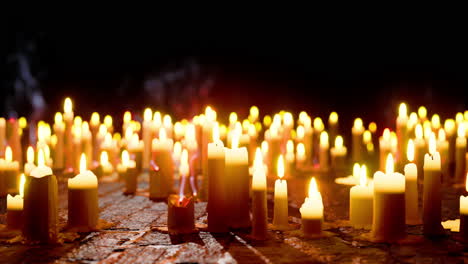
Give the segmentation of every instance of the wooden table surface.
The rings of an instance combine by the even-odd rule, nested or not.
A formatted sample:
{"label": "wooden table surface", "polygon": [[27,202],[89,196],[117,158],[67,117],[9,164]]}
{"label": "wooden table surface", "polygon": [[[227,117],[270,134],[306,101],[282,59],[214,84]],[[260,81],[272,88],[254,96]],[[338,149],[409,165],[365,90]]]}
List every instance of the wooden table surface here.
{"label": "wooden table surface", "polygon": [[[458,242],[448,230],[445,237],[435,240],[424,239],[421,233],[421,226],[408,227],[408,233],[421,238],[420,243],[403,245],[395,244],[378,244],[365,241],[360,236],[368,231],[356,230],[345,225],[348,217],[349,188],[323,179],[317,181],[324,200],[327,237],[314,240],[302,238],[299,231],[278,232],[269,230],[270,239],[266,241],[250,241],[248,230],[232,232],[228,234],[212,234],[201,229],[198,233],[187,235],[170,235],[159,229],[165,229],[167,218],[167,205],[163,202],[152,202],[145,195],[144,190],[148,187],[145,174],[139,184],[140,195],[128,196],[122,194],[123,184],[114,182],[104,182],[99,185],[99,194],[100,218],[115,224],[110,228],[95,232],[80,234],[79,239],[59,245],[30,246],[19,243],[8,243],[6,238],[0,238],[0,263],[230,263],[468,263],[467,245]],[[303,201],[308,178],[288,179],[290,199],[290,222],[300,224],[299,208]],[[463,189],[445,187],[443,198],[443,219],[457,219],[458,198]],[[65,226],[67,215],[66,183],[60,183],[61,198],[59,215],[61,226]],[[201,227],[207,223],[206,202],[197,202],[195,209],[196,224]],[[273,180],[269,180],[269,222],[272,222],[272,198]],[[0,223],[5,223],[5,215],[0,215]]]}

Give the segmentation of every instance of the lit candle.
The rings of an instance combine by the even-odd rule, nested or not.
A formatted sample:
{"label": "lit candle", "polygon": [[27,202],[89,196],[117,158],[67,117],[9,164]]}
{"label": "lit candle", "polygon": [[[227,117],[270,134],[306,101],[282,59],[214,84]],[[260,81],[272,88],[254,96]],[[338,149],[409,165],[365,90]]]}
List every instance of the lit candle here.
{"label": "lit candle", "polygon": [[338,124],[338,115],[336,112],[332,112],[329,117],[328,122],[330,134],[330,138],[331,140],[335,139],[338,135],[338,129],[339,131]]}
{"label": "lit candle", "polygon": [[275,123],[273,123],[270,127],[268,131],[266,133],[266,138],[265,138],[268,142],[268,164],[269,172],[270,174],[274,174],[276,169],[276,166],[275,161],[277,161],[281,152],[281,138],[279,132],[280,126]]}
{"label": "lit candle", "polygon": [[174,167],[172,159],[173,143],[172,139],[167,138],[165,129],[159,129],[159,138],[153,139],[152,144],[153,159],[159,168],[160,183],[155,187],[160,189],[159,192],[161,196],[157,198],[164,198],[168,197],[173,190],[173,183]]}
{"label": "lit candle", "polygon": [[423,137],[423,130],[422,125],[418,124],[415,129],[415,137],[414,141],[415,149],[415,163],[417,167],[419,173],[418,176],[418,181],[422,181],[423,179],[423,174],[424,156],[427,151],[427,145],[425,140]]}
{"label": "lit candle", "polygon": [[296,151],[296,167],[299,168],[303,168],[306,162],[306,152],[305,147],[303,143],[299,143],[297,146]]}
{"label": "lit candle", "polygon": [[2,187],[2,183],[0,183],[0,197],[5,197],[9,193],[18,193],[18,188],[17,184],[19,173],[19,165],[18,161],[13,161],[13,157],[12,148],[9,146],[7,146],[5,152],[5,159],[0,159],[0,182],[4,182]]}
{"label": "lit candle", "polygon": [[329,168],[329,141],[328,134],[326,131],[322,131],[320,135],[319,152],[319,159],[320,169],[323,171],[327,171]]}
{"label": "lit candle", "polygon": [[71,100],[68,96],[64,102],[64,112],[63,117],[65,124],[65,140],[64,138],[65,144],[64,156],[65,162],[65,166],[68,170],[68,168],[72,168],[74,167],[74,163],[75,161],[73,157],[73,137],[72,128],[74,116],[73,109],[73,105]]}
{"label": "lit candle", "polygon": [[[249,153],[253,153],[255,152],[257,147],[258,147],[258,141],[257,143],[258,138],[258,134],[256,128],[254,124],[250,124],[248,128],[249,142],[249,148],[248,146]],[[254,159],[253,155],[249,155],[249,164],[252,164]]]}
{"label": "lit candle", "polygon": [[130,140],[127,145],[127,150],[128,148],[129,153],[135,157],[136,167],[139,174],[142,170],[142,160],[144,148],[144,142],[139,140],[139,136],[136,133],[131,136]]}
{"label": "lit candle", "polygon": [[[217,114],[209,105],[205,110],[205,114],[206,118],[205,122],[202,125],[202,133],[200,150],[201,152],[201,167],[202,175],[206,175],[207,169],[207,164],[208,156],[207,158],[208,150],[208,144],[212,142],[213,137],[212,133],[214,124],[216,120]],[[207,198],[207,192],[208,192],[207,188],[208,184],[204,178],[203,183],[203,188],[199,191],[201,191],[199,195],[201,199],[206,200]]]}
{"label": "lit candle", "polygon": [[322,196],[318,190],[316,182],[314,176],[310,182],[309,186],[308,197],[305,198],[305,200],[300,209],[301,216],[302,222],[301,229],[304,236],[308,238],[312,238],[321,236],[322,232],[323,212],[323,207]]}
{"label": "lit candle", "polygon": [[441,184],[442,180],[441,175],[441,160],[439,152],[436,151],[436,142],[434,133],[432,133],[429,142],[429,154],[426,154],[424,160],[424,181],[423,204],[423,231],[425,235],[441,235],[443,231],[441,224],[441,202],[442,198],[441,189]]}
{"label": "lit candle", "polygon": [[61,113],[57,112],[54,117],[55,121],[53,126],[54,132],[57,138],[57,142],[54,149],[54,169],[58,170],[62,170],[65,168],[64,157],[64,148],[65,140],[64,136],[65,128],[65,124],[63,121],[63,117]]}
{"label": "lit candle", "polygon": [[436,147],[437,151],[440,153],[441,159],[441,169],[442,173],[443,181],[448,181],[450,176],[449,171],[449,165],[448,161],[449,151],[449,143],[446,139],[446,134],[443,128],[438,130],[438,135]]}
{"label": "lit candle", "polygon": [[83,151],[86,155],[87,160],[87,164],[92,164],[93,158],[92,140],[92,136],[91,131],[90,132],[88,121],[87,123],[86,121],[82,123],[82,129],[81,127],[82,133],[82,147]]}
{"label": "lit candle", "polygon": [[350,207],[349,212],[351,225],[355,228],[361,228],[370,229],[372,224],[373,210],[373,187],[368,185],[367,180],[367,170],[365,165],[363,165],[360,170],[360,178],[359,185],[353,186],[350,190]]}
{"label": "lit candle", "polygon": [[[226,199],[226,189],[228,188],[225,175],[225,155],[223,143],[219,139],[215,139],[216,141],[208,144],[208,169],[207,173],[208,181],[208,202],[207,206],[208,218],[208,232],[228,232],[229,228],[229,225],[226,220],[228,207]],[[216,132],[214,132],[214,137],[216,136]]]}
{"label": "lit candle", "polygon": [[[468,240],[468,196],[465,196],[461,195],[460,198],[460,205],[459,209],[460,215],[460,224],[459,228],[460,234],[463,240]],[[466,191],[468,192],[468,174],[467,174],[465,186]]]}
{"label": "lit candle", "polygon": [[390,131],[388,128],[384,129],[383,134],[379,139],[379,167],[382,172],[385,168],[385,164],[387,157],[391,152],[391,135]]}
{"label": "lit candle", "polygon": [[334,147],[332,147],[330,151],[331,155],[331,160],[332,168],[336,171],[343,171],[346,167],[346,161],[347,149],[343,144],[343,137],[338,135],[335,139],[335,142]]}
{"label": "lit candle", "polygon": [[20,132],[19,123],[17,119],[11,118],[9,119],[10,131],[11,131],[10,136],[8,141],[11,147],[13,156],[12,155],[13,160],[14,160],[22,164],[23,164],[22,157],[22,153],[20,136]]}
{"label": "lit candle", "polygon": [[[252,190],[252,237],[256,239],[263,240],[267,238],[267,211],[266,168],[262,161],[262,157],[260,149],[256,150],[254,165],[253,169]],[[277,200],[275,191],[275,203],[274,219],[278,218],[277,217],[276,204]],[[284,169],[282,172],[284,177]],[[278,168],[281,166],[278,164]],[[276,183],[275,185],[275,189],[276,191]],[[282,159],[282,156],[279,157]]]}
{"label": "lit candle", "polygon": [[11,229],[21,229],[23,225],[23,205],[24,191],[25,177],[23,173],[20,179],[19,194],[14,196],[8,194],[7,199],[7,212],[6,219],[7,227]]}
{"label": "lit candle", "polygon": [[125,189],[124,194],[134,194],[136,191],[137,183],[136,166],[134,161],[130,160],[129,154],[127,150],[123,150],[121,156],[121,163],[117,165],[117,171],[121,179],[125,180]]}
{"label": "lit candle", "polygon": [[424,106],[420,106],[418,109],[418,115],[421,122],[422,120],[422,122],[426,121],[427,117],[427,110]]}
{"label": "lit candle", "polygon": [[4,156],[3,155],[3,153],[5,148],[6,136],[6,122],[5,118],[1,117],[0,118],[0,155]]}
{"label": "lit candle", "polygon": [[100,165],[102,173],[102,176],[107,176],[111,175],[113,171],[113,167],[111,163],[110,164],[109,159],[107,151],[102,151],[100,157]]}
{"label": "lit candle", "polygon": [[152,111],[150,108],[146,108],[144,112],[144,118],[142,128],[142,136],[144,144],[144,148],[142,162],[142,168],[144,169],[148,169],[149,167],[149,163],[151,155],[151,148],[152,132],[151,128],[152,124]]}
{"label": "lit candle", "polygon": [[362,136],[364,132],[365,128],[364,130],[363,122],[361,118],[356,118],[354,122],[354,124],[352,128],[352,161],[357,162],[361,161],[363,152],[362,140]]}
{"label": "lit candle", "polygon": [[447,139],[449,143],[448,155],[447,162],[449,165],[454,163],[455,161],[456,138],[455,121],[452,119],[446,119],[444,123],[444,131],[445,129]]}
{"label": "lit candle", "polygon": [[168,197],[168,211],[167,224],[169,233],[174,234],[182,234],[193,233],[195,229],[194,222],[194,202],[192,197],[181,196],[173,194]]}
{"label": "lit candle", "polygon": [[309,163],[312,162],[313,147],[313,143],[312,142],[313,138],[314,128],[312,128],[312,122],[310,117],[306,114],[304,120],[303,125],[305,130],[303,143],[305,148],[305,163]]}
{"label": "lit candle", "polygon": [[458,127],[456,142],[455,159],[455,180],[458,184],[462,182],[466,179],[464,179],[466,170],[465,157],[467,150],[467,142],[465,129],[465,125],[464,123],[460,123]]}
{"label": "lit candle", "polygon": [[396,125],[396,130],[398,141],[397,149],[398,147],[396,159],[397,161],[398,167],[402,167],[402,166],[404,159],[405,147],[407,146],[408,136],[408,129],[407,124],[408,122],[407,107],[405,103],[401,103],[399,107],[398,118],[397,116]]}
{"label": "lit candle", "polygon": [[324,132],[324,125],[322,120],[320,117],[316,117],[313,122],[313,126],[312,143],[312,161],[319,159],[320,147],[320,137],[323,130]]}
{"label": "lit candle", "polygon": [[251,227],[249,207],[249,191],[250,187],[248,161],[248,153],[246,147],[238,148],[234,144],[232,149],[225,148],[225,169],[226,187],[227,209],[229,214],[227,218],[230,227],[235,228],[244,228]]}
{"label": "lit candle", "polygon": [[295,170],[295,159],[294,148],[294,144],[292,140],[288,140],[287,144],[286,145],[286,151],[285,160],[286,164],[285,169],[285,178],[289,178],[292,177]]}
{"label": "lit candle", "polygon": [[99,215],[98,202],[98,181],[96,176],[94,173],[87,169],[86,160],[86,156],[83,152],[80,159],[80,173],[73,178],[68,179],[68,227],[77,228],[84,233],[97,228]]}
{"label": "lit candle", "polygon": [[287,181],[283,179],[285,173],[284,170],[284,164],[283,157],[281,154],[278,160],[277,170],[277,174],[279,178],[275,181],[274,204],[274,211],[273,224],[276,229],[281,230],[289,228],[288,221],[288,200]]}
{"label": "lit candle", "polygon": [[100,126],[100,118],[99,113],[95,112],[93,112],[90,118],[90,129],[92,137],[92,142],[93,148],[92,155],[93,159],[97,158],[100,152],[100,142],[98,142],[98,134]]}
{"label": "lit candle", "polygon": [[29,176],[32,170],[36,167],[34,163],[34,155],[35,157],[34,149],[31,147],[33,146],[29,146],[27,150],[27,162],[24,166],[24,174],[27,176]]}
{"label": "lit candle", "polygon": [[250,121],[251,122],[253,123],[257,121],[259,116],[259,108],[256,106],[251,106],[250,110],[249,111],[249,117],[248,117]]}
{"label": "lit candle", "polygon": [[420,220],[418,202],[418,187],[417,183],[418,177],[418,170],[416,164],[413,163],[414,159],[414,143],[411,139],[408,141],[407,154],[407,159],[409,163],[405,165],[404,169],[405,175],[405,192],[406,224],[412,225],[419,224]]}
{"label": "lit candle", "polygon": [[40,150],[38,156],[38,166],[32,171],[30,176],[26,178],[24,193],[24,198],[23,219],[24,223],[23,230],[23,236],[27,241],[31,241],[45,243],[54,243],[57,241],[58,227],[58,190],[57,179],[52,173],[51,168],[45,165],[43,150]]}
{"label": "lit candle", "polygon": [[394,242],[406,237],[405,212],[405,177],[399,173],[394,173],[394,163],[391,154],[389,154],[386,167],[386,173],[379,171],[374,174],[374,196],[373,211],[372,236],[372,240],[376,242]]}

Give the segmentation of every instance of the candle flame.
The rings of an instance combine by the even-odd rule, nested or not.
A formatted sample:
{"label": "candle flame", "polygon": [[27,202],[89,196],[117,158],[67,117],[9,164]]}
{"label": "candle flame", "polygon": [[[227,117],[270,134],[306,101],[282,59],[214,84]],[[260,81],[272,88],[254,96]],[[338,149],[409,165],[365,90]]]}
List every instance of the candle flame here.
{"label": "candle flame", "polygon": [[390,136],[391,134],[389,129],[387,128],[385,128],[383,132],[383,140],[388,141],[389,141],[391,136]]}
{"label": "candle flame", "polygon": [[436,128],[436,129],[440,127],[440,116],[438,114],[434,114],[431,119],[432,127]]}
{"label": "candle flame", "polygon": [[354,121],[354,128],[357,129],[361,129],[363,126],[363,122],[361,118],[356,118]]}
{"label": "candle flame", "polygon": [[359,181],[360,175],[361,166],[357,163],[356,162],[353,166],[353,176],[357,182],[358,179]]}
{"label": "candle flame", "polygon": [[100,162],[101,166],[106,166],[109,162],[108,154],[107,151],[102,151],[100,157]]}
{"label": "candle flame", "polygon": [[97,126],[100,122],[100,118],[99,113],[95,112],[93,112],[91,116],[90,121],[93,126]]}
{"label": "candle flame", "polygon": [[151,121],[152,117],[153,113],[152,115],[152,110],[150,108],[146,108],[144,111],[144,121],[148,122]]}
{"label": "candle flame", "polygon": [[255,124],[249,124],[248,131],[249,136],[251,137],[255,137],[257,133],[257,128],[256,130]]}
{"label": "candle flame", "polygon": [[261,149],[263,154],[266,155],[268,152],[269,146],[267,141],[263,141],[261,144]]}
{"label": "candle flame", "polygon": [[5,160],[8,162],[12,162],[13,158],[12,150],[10,146],[7,146],[5,152]]}
{"label": "candle flame", "polygon": [[22,173],[20,177],[19,188],[19,193],[20,197],[24,198],[24,188],[26,179],[24,173]]}
{"label": "candle flame", "polygon": [[164,127],[171,127],[172,123],[172,118],[171,116],[166,114],[163,119],[163,123]]}
{"label": "candle flame", "polygon": [[212,138],[213,142],[217,142],[220,138],[219,126],[218,122],[215,122],[212,128]]}
{"label": "candle flame", "polygon": [[44,153],[42,149],[40,149],[38,153],[38,157],[37,161],[38,159],[37,163],[38,161],[38,166],[45,166],[45,164]]}
{"label": "candle flame", "polygon": [[410,123],[413,127],[418,121],[418,117],[417,113],[413,112],[412,112],[409,117],[409,121],[407,122],[411,122]]}
{"label": "candle flame", "polygon": [[292,126],[293,124],[293,117],[291,113],[290,112],[286,112],[283,117],[284,123],[287,126]]}
{"label": "candle flame", "polygon": [[294,144],[292,140],[288,140],[286,146],[286,153],[294,153]]}
{"label": "candle flame", "polygon": [[56,124],[62,123],[63,122],[63,118],[62,113],[58,112],[57,111],[54,117],[54,120]]}
{"label": "candle flame", "polygon": [[44,148],[44,156],[46,161],[48,161],[50,158],[50,149],[48,145],[45,145]]}
{"label": "candle flame", "polygon": [[282,179],[283,178],[285,173],[284,164],[284,160],[283,155],[280,155],[277,162],[277,174],[280,179]]}
{"label": "candle flame", "polygon": [[166,140],[167,138],[166,132],[165,129],[160,129],[159,132],[159,140],[162,141]]}
{"label": "candle flame", "polygon": [[424,106],[420,106],[418,109],[418,114],[421,119],[422,119],[426,118],[427,114],[427,110]]}
{"label": "candle flame", "polygon": [[183,176],[188,176],[189,172],[188,152],[187,150],[188,149],[183,149],[181,156],[181,159],[179,169],[179,173]]}
{"label": "candle flame", "polygon": [[110,115],[106,115],[104,118],[104,125],[109,128],[112,127],[113,121],[111,116]]}
{"label": "candle flame", "polygon": [[318,188],[317,185],[315,178],[316,177],[312,177],[311,182],[310,180],[308,195],[309,199],[311,197],[317,196],[317,194],[319,194]]}
{"label": "candle flame", "polygon": [[364,186],[363,187],[367,185],[367,169],[366,165],[362,165],[362,167],[360,169],[360,186]]}
{"label": "candle flame", "polygon": [[205,115],[208,121],[215,121],[217,118],[217,112],[210,107],[211,106],[207,106],[205,110]]}
{"label": "candle flame", "polygon": [[407,115],[407,107],[405,103],[401,103],[399,106],[399,116],[402,117],[406,117]]}
{"label": "candle flame", "polygon": [[389,153],[386,160],[386,174],[389,174],[394,173],[394,161],[393,157],[391,153]]}
{"label": "candle flame", "polygon": [[449,134],[453,134],[451,133],[454,132],[455,126],[455,121],[452,119],[447,119],[444,123],[444,128]]}
{"label": "candle flame", "polygon": [[458,127],[457,133],[458,137],[462,138],[465,137],[466,133],[465,129],[465,125],[464,123],[460,123]]}
{"label": "candle flame", "polygon": [[430,137],[429,140],[429,152],[432,156],[433,155],[436,153],[436,144],[435,133],[432,132]]}
{"label": "candle flame", "polygon": [[250,112],[249,112],[251,117],[255,120],[257,117],[258,119],[259,113],[259,108],[257,106],[253,106],[250,108]]}
{"label": "candle flame", "polygon": [[335,112],[331,112],[329,118],[330,123],[336,124],[338,121],[338,114]]}
{"label": "candle flame", "polygon": [[173,152],[176,157],[180,157],[182,152],[182,146],[180,142],[176,142],[175,141],[174,146]]}
{"label": "candle flame", "polygon": [[305,134],[305,130],[303,126],[301,125],[300,124],[297,128],[297,139],[302,140],[304,138]]}
{"label": "candle flame", "polygon": [[72,111],[73,106],[72,101],[69,97],[67,97],[64,102],[64,112],[67,113],[71,113]]}
{"label": "candle flame", "polygon": [[99,127],[99,131],[98,132],[100,135],[105,136],[106,133],[107,135],[107,127],[103,124],[102,123]]}
{"label": "candle flame", "polygon": [[265,127],[269,127],[271,125],[272,119],[270,115],[265,115],[263,119],[263,123]]}
{"label": "candle flame", "polygon": [[369,125],[369,130],[372,132],[370,133],[375,133],[377,129],[377,126],[375,122],[371,122]]}
{"label": "candle flame", "polygon": [[370,131],[368,130],[366,130],[363,134],[363,141],[365,144],[370,143],[372,139],[372,135]]}
{"label": "candle flame", "polygon": [[324,129],[324,125],[321,118],[320,117],[316,117],[313,122],[314,126],[315,129],[320,131]]}
{"label": "candle flame", "polygon": [[123,150],[125,151],[122,151],[121,158],[121,162],[124,167],[128,167],[130,159],[129,154],[127,150]]}
{"label": "candle flame", "polygon": [[446,134],[444,130],[445,129],[439,129],[438,134],[438,140],[441,141],[446,141]]}
{"label": "candle flame", "polygon": [[231,112],[229,116],[229,122],[230,124],[234,124],[237,122],[238,116],[237,118],[237,113],[235,112]]}
{"label": "candle flame", "polygon": [[34,148],[33,150],[32,146],[29,146],[27,150],[27,162],[33,164],[34,162],[34,155],[35,157]]}
{"label": "candle flame", "polygon": [[257,147],[255,154],[253,168],[255,171],[258,168],[263,166],[263,157],[261,149]]}
{"label": "candle flame", "polygon": [[414,143],[412,139],[409,139],[407,149],[407,157],[408,161],[413,162],[414,160],[414,156],[415,148]]}
{"label": "candle flame", "polygon": [[299,157],[304,157],[305,155],[305,147],[303,143],[299,143],[297,146],[296,150],[298,158]]}
{"label": "candle flame", "polygon": [[239,147],[239,143],[240,135],[238,133],[234,133],[232,136],[231,143],[231,148],[234,149],[238,148]]}
{"label": "candle flame", "polygon": [[320,137],[320,145],[323,146],[328,146],[329,136],[328,138],[328,133],[326,131],[322,131],[324,132],[321,132]]}
{"label": "candle flame", "polygon": [[132,118],[131,113],[130,111],[125,111],[123,117],[123,121],[124,123],[128,123],[130,122]]}
{"label": "candle flame", "polygon": [[161,113],[159,111],[155,111],[157,112],[154,112],[153,117],[153,122],[157,125],[155,126],[160,126],[162,122]]}
{"label": "candle flame", "polygon": [[80,173],[84,173],[87,170],[86,157],[85,153],[82,153],[80,159],[80,165],[79,169]]}
{"label": "candle flame", "polygon": [[417,139],[422,139],[423,137],[423,129],[421,124],[417,124],[415,130],[415,135]]}

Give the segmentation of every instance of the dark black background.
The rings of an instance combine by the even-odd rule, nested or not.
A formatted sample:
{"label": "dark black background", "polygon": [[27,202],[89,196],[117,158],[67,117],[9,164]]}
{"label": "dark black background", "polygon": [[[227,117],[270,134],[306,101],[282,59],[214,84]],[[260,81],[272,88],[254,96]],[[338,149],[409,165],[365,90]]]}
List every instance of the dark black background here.
{"label": "dark black background", "polygon": [[[448,117],[467,108],[468,100],[466,89],[468,82],[468,69],[465,33],[461,28],[436,23],[429,26],[425,20],[412,24],[380,26],[368,19],[356,24],[348,21],[338,22],[332,26],[329,20],[313,21],[306,20],[297,22],[279,21],[272,23],[266,21],[220,24],[215,21],[202,25],[186,22],[175,25],[169,21],[144,27],[125,23],[102,26],[90,25],[40,32],[24,30],[24,34],[37,39],[39,55],[36,59],[36,67],[46,70],[41,82],[46,99],[52,111],[58,110],[64,96],[72,96],[76,101],[78,112],[85,116],[95,109],[107,113],[120,114],[126,109],[140,110],[148,104],[140,94],[142,78],[149,72],[157,72],[169,68],[175,68],[188,58],[196,59],[205,74],[215,77],[215,84],[208,101],[222,112],[238,111],[245,113],[250,105],[257,104],[263,113],[285,109],[293,111],[308,110],[313,117],[318,116],[327,117],[330,111],[337,110],[347,127],[356,116],[386,125],[392,125],[393,116],[400,101],[408,101],[413,112],[420,105],[427,105],[430,115],[436,111],[444,117]],[[10,40],[7,50],[14,50],[16,41]],[[9,33],[10,37],[15,36],[19,31]],[[121,91],[124,81],[127,91]]]}

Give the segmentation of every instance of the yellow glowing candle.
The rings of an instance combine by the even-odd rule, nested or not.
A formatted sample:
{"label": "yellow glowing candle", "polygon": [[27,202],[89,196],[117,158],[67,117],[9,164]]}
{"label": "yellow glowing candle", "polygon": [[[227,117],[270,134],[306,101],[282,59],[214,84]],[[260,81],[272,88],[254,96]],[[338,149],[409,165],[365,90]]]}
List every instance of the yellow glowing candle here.
{"label": "yellow glowing candle", "polygon": [[339,117],[337,113],[335,112],[331,112],[328,121],[330,136],[330,137],[332,140],[335,139],[338,134],[338,129],[339,131],[338,124],[338,119]]}
{"label": "yellow glowing candle", "polygon": [[320,135],[320,140],[319,147],[320,145],[319,158],[319,162],[321,170],[328,170],[329,166],[329,141],[328,134],[326,131],[322,131]]}
{"label": "yellow glowing candle", "polygon": [[277,162],[277,174],[279,178],[275,181],[274,204],[274,213],[273,224],[275,228],[280,230],[288,228],[288,200],[287,181],[283,180],[284,174],[284,162],[283,157],[281,154]]}
{"label": "yellow glowing candle", "polygon": [[174,178],[174,166],[172,158],[173,144],[173,140],[168,138],[167,138],[165,129],[159,129],[159,138],[153,139],[152,143],[152,147],[153,159],[159,168],[159,184],[154,184],[155,191],[161,195],[157,198],[164,198],[169,196],[172,191]]}
{"label": "yellow glowing candle", "polygon": [[380,151],[379,154],[379,158],[380,170],[384,170],[385,169],[386,159],[389,153],[391,153],[391,135],[390,131],[388,128],[384,129],[382,137],[379,138],[379,147]]}
{"label": "yellow glowing candle", "polygon": [[313,121],[313,125],[312,144],[312,149],[311,158],[314,160],[319,158],[320,148],[320,136],[322,132],[323,130],[324,132],[324,125],[322,120],[320,117],[316,117]]}
{"label": "yellow glowing candle", "polygon": [[[460,204],[459,208],[460,216],[460,222],[459,231],[461,236],[464,240],[468,239],[468,196],[462,196],[464,195],[460,196]],[[465,185],[466,192],[468,192],[468,173],[467,175]]]}
{"label": "yellow glowing candle", "polygon": [[13,161],[13,154],[11,146],[7,146],[5,152],[5,159],[0,159],[0,177],[2,177],[3,182],[0,182],[0,197],[5,197],[9,193],[18,193],[18,187],[19,165],[19,161]]}
{"label": "yellow glowing candle", "polygon": [[3,153],[5,147],[6,137],[6,122],[5,118],[1,117],[0,118],[0,153]]}
{"label": "yellow glowing candle", "polygon": [[359,162],[362,158],[363,151],[362,138],[362,133],[363,135],[365,128],[364,130],[363,122],[361,118],[356,118],[354,122],[354,124],[352,128],[352,160],[356,162]]}
{"label": "yellow glowing candle", "polygon": [[465,157],[467,150],[467,142],[465,129],[465,125],[464,123],[460,123],[458,127],[457,134],[456,142],[455,157],[455,181],[458,183],[464,182],[465,178],[464,180],[466,169],[466,157]]}
{"label": "yellow glowing candle", "polygon": [[286,151],[285,160],[286,164],[285,169],[285,177],[291,177],[295,169],[295,161],[294,148],[294,144],[292,140],[288,140],[287,144],[286,145]]}
{"label": "yellow glowing candle", "polygon": [[405,191],[406,224],[412,225],[419,224],[420,220],[418,204],[418,188],[417,184],[418,176],[418,170],[416,164],[413,163],[414,159],[415,146],[413,140],[410,139],[408,142],[407,151],[407,159],[409,163],[405,165],[404,169],[405,175],[405,182],[406,186]]}
{"label": "yellow glowing candle", "polygon": [[346,165],[346,161],[347,149],[343,144],[343,140],[342,136],[338,135],[335,139],[335,142],[334,147],[332,147],[330,151],[332,168],[337,171],[341,171],[345,169]]}
{"label": "yellow glowing candle", "polygon": [[110,164],[109,159],[107,151],[103,151],[101,152],[100,161],[100,165],[102,169],[103,176],[111,175],[113,171],[113,167],[111,163]]}
{"label": "yellow glowing candle", "polygon": [[425,121],[427,117],[427,110],[424,106],[420,106],[418,109],[418,114],[419,118],[421,121]]}
{"label": "yellow glowing candle", "polygon": [[386,167],[386,173],[379,171],[374,174],[374,194],[373,213],[372,236],[372,240],[379,242],[393,242],[402,239],[406,236],[405,213],[405,177],[399,173],[394,173],[394,162],[392,156],[389,154]]}
{"label": "yellow glowing candle", "polygon": [[322,197],[319,191],[318,192],[317,184],[314,177],[310,181],[308,196],[305,200],[300,209],[301,216],[302,220],[302,225],[301,229],[305,237],[315,237],[320,236],[322,232],[323,212],[324,207],[323,206]]}
{"label": "yellow glowing candle", "polygon": [[73,140],[72,127],[74,116],[73,109],[73,105],[71,99],[67,97],[64,102],[64,111],[63,118],[65,122],[65,139],[64,137],[65,145],[64,155],[65,163],[65,167],[68,168],[72,168],[74,167],[74,163],[75,161],[73,155]]}
{"label": "yellow glowing candle", "polygon": [[[265,166],[263,165],[261,152],[260,149],[256,149],[255,160],[253,169],[252,190],[252,236],[256,239],[262,240],[267,238],[267,212],[266,173]],[[276,195],[275,197],[275,210],[276,208]],[[276,209],[275,212],[276,215]]]}
{"label": "yellow glowing candle", "polygon": [[446,134],[443,128],[438,130],[438,135],[436,147],[437,151],[440,153],[441,159],[441,167],[443,180],[446,181],[450,178],[449,172],[448,160],[449,150],[449,143],[446,139]]}
{"label": "yellow glowing candle", "polygon": [[402,164],[404,159],[405,147],[407,146],[408,136],[408,129],[407,124],[408,122],[407,107],[405,103],[401,103],[399,107],[399,111],[396,123],[396,131],[398,140],[397,151],[396,155],[397,161],[398,164]]}
{"label": "yellow glowing candle", "polygon": [[8,194],[7,199],[7,212],[6,219],[7,227],[11,229],[21,229],[23,224],[23,217],[24,191],[24,187],[26,179],[24,174],[21,174],[19,188],[19,194],[14,196]]}
{"label": "yellow glowing candle", "polygon": [[355,228],[363,228],[370,229],[372,224],[373,208],[373,187],[368,185],[367,180],[367,169],[364,164],[360,169],[358,164],[358,170],[359,176],[359,185],[353,186],[350,190],[350,207],[349,212],[351,225]]}
{"label": "yellow glowing candle", "polygon": [[149,164],[151,153],[152,128],[151,130],[152,123],[152,111],[149,107],[144,110],[144,118],[142,127],[143,129],[142,136],[144,144],[144,148],[142,162],[142,167],[143,169],[147,169],[149,168]]}
{"label": "yellow glowing candle", "polygon": [[27,162],[24,166],[24,174],[27,176],[29,176],[31,172],[35,167],[34,160],[34,155],[35,157],[34,149],[31,147],[33,146],[29,146],[27,150]]}
{"label": "yellow glowing candle", "polygon": [[257,106],[252,106],[249,111],[249,118],[250,122],[252,122],[253,124],[253,122],[257,121],[257,120],[259,116],[259,110]]}
{"label": "yellow glowing candle", "polygon": [[305,147],[303,143],[299,143],[297,146],[296,151],[296,166],[299,168],[304,167],[306,160],[306,154]]}
{"label": "yellow glowing candle", "polygon": [[226,195],[226,191],[229,187],[227,184],[225,174],[225,152],[223,144],[219,139],[216,139],[216,129],[213,130],[213,142],[208,144],[208,169],[207,173],[208,181],[208,202],[207,206],[208,218],[208,230],[211,232],[227,232],[229,229],[229,224],[225,221],[227,216],[229,215]]}
{"label": "yellow glowing candle", "polygon": [[436,151],[436,142],[435,135],[433,132],[429,140],[429,153],[424,156],[424,181],[423,204],[423,231],[425,235],[440,235],[443,231],[441,224],[441,199],[442,201],[441,186],[442,179],[441,172],[441,160],[439,152]]}
{"label": "yellow glowing candle", "polygon": [[447,139],[449,143],[448,152],[447,163],[452,165],[455,161],[455,154],[456,136],[455,121],[452,119],[446,119],[444,123],[444,131],[445,129]]}

